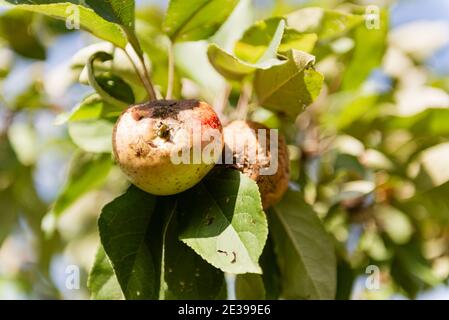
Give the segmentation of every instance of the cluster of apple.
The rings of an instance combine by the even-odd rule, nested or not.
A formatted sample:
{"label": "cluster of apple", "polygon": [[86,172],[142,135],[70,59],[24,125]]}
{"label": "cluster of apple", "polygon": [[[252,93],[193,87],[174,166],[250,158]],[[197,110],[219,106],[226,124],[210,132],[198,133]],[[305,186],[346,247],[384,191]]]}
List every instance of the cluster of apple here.
{"label": "cluster of apple", "polygon": [[[147,192],[156,195],[172,195],[185,191],[198,183],[216,166],[225,166],[237,169],[258,183],[264,209],[278,202],[288,187],[289,175],[288,155],[285,140],[282,136],[276,135],[277,141],[273,141],[268,129],[262,124],[249,121],[236,120],[223,127],[218,116],[209,104],[196,100],[156,100],[145,104],[130,107],[122,113],[115,126],[113,134],[113,148],[115,159],[122,170],[133,184]],[[274,161],[276,164],[274,172],[266,175],[266,169],[273,166]],[[251,150],[257,155],[256,159],[249,156]],[[263,136],[253,133],[262,130]],[[222,160],[229,158],[230,153],[232,162]],[[194,132],[200,132],[199,136]]]}

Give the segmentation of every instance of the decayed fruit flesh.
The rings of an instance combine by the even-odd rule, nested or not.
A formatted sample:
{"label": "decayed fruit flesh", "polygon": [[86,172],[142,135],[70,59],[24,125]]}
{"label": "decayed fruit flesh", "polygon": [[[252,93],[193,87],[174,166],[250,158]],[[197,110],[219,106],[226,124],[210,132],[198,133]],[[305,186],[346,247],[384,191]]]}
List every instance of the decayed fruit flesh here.
{"label": "decayed fruit flesh", "polygon": [[[289,177],[289,163],[288,152],[285,140],[283,136],[279,135],[277,143],[277,151],[271,148],[272,143],[269,128],[257,122],[237,120],[232,122],[223,128],[223,132],[225,147],[225,158],[227,153],[232,155],[233,164],[231,166],[237,169],[250,178],[257,182],[261,194],[263,207],[267,209],[280,200],[288,187]],[[270,165],[276,165],[273,161],[277,161],[277,170],[273,172],[269,172]],[[250,161],[252,153],[257,155],[256,161]],[[261,131],[260,140],[257,132],[261,129],[266,131]],[[224,159],[225,164],[229,162],[229,160]],[[263,138],[265,134],[265,141],[261,141]]]}

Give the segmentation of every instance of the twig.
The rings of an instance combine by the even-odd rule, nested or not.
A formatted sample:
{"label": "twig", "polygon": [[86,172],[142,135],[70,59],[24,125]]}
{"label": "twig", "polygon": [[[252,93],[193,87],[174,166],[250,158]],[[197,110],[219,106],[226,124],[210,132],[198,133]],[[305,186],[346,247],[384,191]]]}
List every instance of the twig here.
{"label": "twig", "polygon": [[137,56],[139,60],[139,62],[142,66],[143,72],[141,72],[141,71],[137,65],[136,62],[129,52],[125,49],[124,51],[127,56],[145,88],[148,94],[150,100],[156,100],[157,96],[153,85],[150,79],[145,63],[143,56],[141,56],[136,53]]}
{"label": "twig", "polygon": [[237,119],[239,119],[246,120],[249,104],[252,94],[253,87],[251,82],[247,80],[244,80],[243,83],[242,90],[237,104],[236,111]]}
{"label": "twig", "polygon": [[229,101],[229,97],[231,93],[232,89],[232,86],[228,83],[226,81],[224,88],[221,95],[217,96],[214,103],[215,110],[219,117],[222,122],[223,123],[227,121],[227,118],[224,112],[227,105],[228,105]]}
{"label": "twig", "polygon": [[173,95],[174,83],[175,64],[174,51],[174,47],[173,42],[170,41],[168,48],[168,80],[167,89],[166,100],[168,100],[172,99]]}

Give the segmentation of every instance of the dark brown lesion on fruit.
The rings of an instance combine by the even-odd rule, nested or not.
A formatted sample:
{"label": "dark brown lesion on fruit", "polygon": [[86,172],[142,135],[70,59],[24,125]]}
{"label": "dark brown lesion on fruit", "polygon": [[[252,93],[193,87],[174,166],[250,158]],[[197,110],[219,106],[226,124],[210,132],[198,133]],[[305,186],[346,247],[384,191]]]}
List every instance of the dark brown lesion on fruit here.
{"label": "dark brown lesion on fruit", "polygon": [[147,111],[143,109],[138,107],[134,107],[131,111],[131,115],[132,117],[135,121],[139,121],[145,117],[148,113]]}
{"label": "dark brown lesion on fruit", "polygon": [[134,151],[135,156],[139,158],[142,157],[144,157],[148,155],[150,151],[150,147],[146,141],[142,138],[144,137],[140,137],[137,142],[133,144],[133,143],[129,145],[130,149]]}

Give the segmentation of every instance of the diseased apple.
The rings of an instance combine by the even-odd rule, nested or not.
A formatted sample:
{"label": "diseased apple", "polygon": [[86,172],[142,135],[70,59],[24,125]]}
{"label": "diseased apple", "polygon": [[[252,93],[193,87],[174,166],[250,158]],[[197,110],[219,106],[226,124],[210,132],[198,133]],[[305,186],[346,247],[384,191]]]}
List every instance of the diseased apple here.
{"label": "diseased apple", "polygon": [[182,192],[196,185],[214,166],[220,157],[223,148],[222,125],[217,115],[209,104],[195,100],[160,100],[129,107],[119,118],[114,128],[113,135],[113,152],[117,163],[132,183],[144,191],[156,195],[170,195]]}
{"label": "diseased apple", "polygon": [[225,147],[223,162],[239,170],[257,183],[261,194],[263,208],[267,209],[280,200],[287,189],[290,175],[288,152],[284,137],[280,135],[276,135],[278,141],[271,141],[272,137],[269,128],[259,123],[248,121],[236,120],[224,127],[223,132]]}

